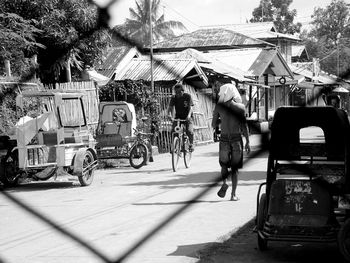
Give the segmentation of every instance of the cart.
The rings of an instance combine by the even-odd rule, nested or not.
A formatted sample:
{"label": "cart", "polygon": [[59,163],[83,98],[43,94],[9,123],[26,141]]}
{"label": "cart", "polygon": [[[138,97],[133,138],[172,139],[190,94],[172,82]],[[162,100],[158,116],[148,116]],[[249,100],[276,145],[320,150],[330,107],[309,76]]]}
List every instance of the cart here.
{"label": "cart", "polygon": [[137,127],[135,109],[133,104],[122,101],[116,101],[112,102],[101,102],[99,106],[99,121],[96,134],[98,159],[129,159],[130,165],[135,168],[138,169],[145,165],[150,161],[153,161],[152,150],[150,139],[151,133],[145,133],[138,130]]}
{"label": "cart", "polygon": [[2,144],[7,146],[6,154],[1,156],[0,177],[1,182],[6,186],[14,186],[18,184],[19,179],[46,180],[54,176],[72,175],[78,177],[79,181],[82,186],[87,186],[91,184],[93,180],[94,170],[97,166],[97,157],[95,149],[95,141],[89,132],[82,99],[83,93],[72,91],[49,90],[51,91],[27,91],[17,96],[16,102],[18,109],[24,114],[31,106],[30,116],[26,115],[21,117],[16,126],[14,135],[11,137],[2,137]]}
{"label": "cart", "polygon": [[[277,109],[271,127],[271,136],[268,161],[266,182],[260,185],[257,197],[257,208],[256,225],[258,246],[261,251],[266,249],[269,241],[314,242],[338,242],[340,251],[346,260],[350,261],[350,208],[349,145],[350,127],[348,117],[344,111],[330,106],[325,107],[284,107]],[[323,131],[324,137],[312,137],[302,139],[300,135],[302,129],[317,127]]]}

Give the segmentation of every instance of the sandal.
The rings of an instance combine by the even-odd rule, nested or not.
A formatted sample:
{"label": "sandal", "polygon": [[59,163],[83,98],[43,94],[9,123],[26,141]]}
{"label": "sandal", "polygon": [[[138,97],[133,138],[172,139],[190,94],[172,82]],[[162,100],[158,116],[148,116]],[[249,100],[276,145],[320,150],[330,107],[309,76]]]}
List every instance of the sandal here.
{"label": "sandal", "polygon": [[228,188],[228,184],[224,183],[221,187],[219,191],[217,193],[218,196],[222,198],[225,197],[226,192]]}

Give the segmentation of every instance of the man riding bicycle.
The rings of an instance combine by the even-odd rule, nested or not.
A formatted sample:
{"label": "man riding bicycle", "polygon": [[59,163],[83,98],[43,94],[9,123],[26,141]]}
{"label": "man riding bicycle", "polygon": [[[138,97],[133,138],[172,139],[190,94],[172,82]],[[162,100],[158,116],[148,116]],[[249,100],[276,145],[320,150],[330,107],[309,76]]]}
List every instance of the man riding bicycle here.
{"label": "man riding bicycle", "polygon": [[[193,101],[190,94],[184,92],[184,88],[182,84],[179,83],[174,86],[175,91],[175,95],[171,97],[167,112],[169,117],[173,120],[174,119],[180,119],[185,120],[186,133],[189,139],[190,146],[188,150],[193,151],[193,137],[194,139],[193,130],[193,118],[192,113]],[[177,122],[173,121],[172,128],[172,134],[176,126],[177,126]],[[175,118],[173,118],[173,112],[175,108]]]}

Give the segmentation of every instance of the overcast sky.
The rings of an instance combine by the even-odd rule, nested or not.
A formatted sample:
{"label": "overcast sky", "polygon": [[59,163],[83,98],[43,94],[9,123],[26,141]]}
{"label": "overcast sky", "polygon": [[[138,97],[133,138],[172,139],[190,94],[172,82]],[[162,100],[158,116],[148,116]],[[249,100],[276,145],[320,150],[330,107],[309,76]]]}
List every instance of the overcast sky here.
{"label": "overcast sky", "polygon": [[[244,23],[252,17],[252,12],[259,4],[261,0],[161,0],[162,10],[164,12],[166,20],[173,20],[182,21],[189,30],[193,30],[201,26],[209,25],[230,24]],[[294,0],[289,9],[297,9],[297,17],[295,21],[303,23],[306,26],[311,20],[311,16],[315,7],[320,7],[324,8],[331,3],[331,0]],[[129,7],[135,8],[135,0],[117,0],[110,10],[112,15],[112,25],[120,24],[124,22],[125,18],[129,16]],[[99,3],[108,2],[112,0],[96,0]],[[350,3],[350,0],[345,0],[345,2]]]}

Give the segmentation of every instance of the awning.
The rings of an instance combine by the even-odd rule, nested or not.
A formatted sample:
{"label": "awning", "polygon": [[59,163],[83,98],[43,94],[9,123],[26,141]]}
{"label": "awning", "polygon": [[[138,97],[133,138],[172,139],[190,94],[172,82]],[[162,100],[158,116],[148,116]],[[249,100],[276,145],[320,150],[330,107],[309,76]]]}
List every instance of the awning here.
{"label": "awning", "polygon": [[209,51],[208,55],[230,66],[238,67],[242,70],[249,73],[244,77],[260,77],[266,74],[270,74],[275,76],[280,77],[284,76],[293,79],[294,77],[293,73],[282,56],[278,50],[270,48],[269,49],[261,48],[251,48],[247,49],[238,49],[219,51]]}
{"label": "awning", "polygon": [[334,89],[333,88],[332,92],[343,93],[348,93],[350,92],[346,89],[342,87],[338,87]]}
{"label": "awning", "polygon": [[111,79],[97,72],[96,70],[92,69],[88,69],[84,71],[88,76],[89,80],[91,80],[95,81],[98,85],[99,86],[103,86],[107,84],[110,80]]}
{"label": "awning", "polygon": [[170,56],[167,58],[182,59],[195,59],[198,63],[201,68],[209,70],[220,74],[225,75],[242,82],[247,81],[249,82],[253,80],[249,79],[244,76],[249,75],[249,73],[238,68],[227,64],[212,57],[206,53],[201,52],[195,49],[189,48]]}
{"label": "awning", "polygon": [[220,74],[225,75],[242,82],[250,82],[254,80],[245,77],[245,75],[248,75],[248,73],[243,73],[243,71],[232,66],[230,66],[222,62],[213,60],[211,63],[199,63],[199,64],[202,68],[206,68],[216,72]]}
{"label": "awning", "polygon": [[[154,59],[153,62],[153,81],[179,81],[184,79],[189,78],[189,81],[196,82],[200,85],[201,88],[206,88],[208,85],[208,80],[205,74],[201,68],[198,64],[194,59]],[[138,80],[142,79],[146,81],[151,81],[150,66],[150,59],[132,59],[124,68],[115,74],[114,80],[123,80],[125,79]]]}

